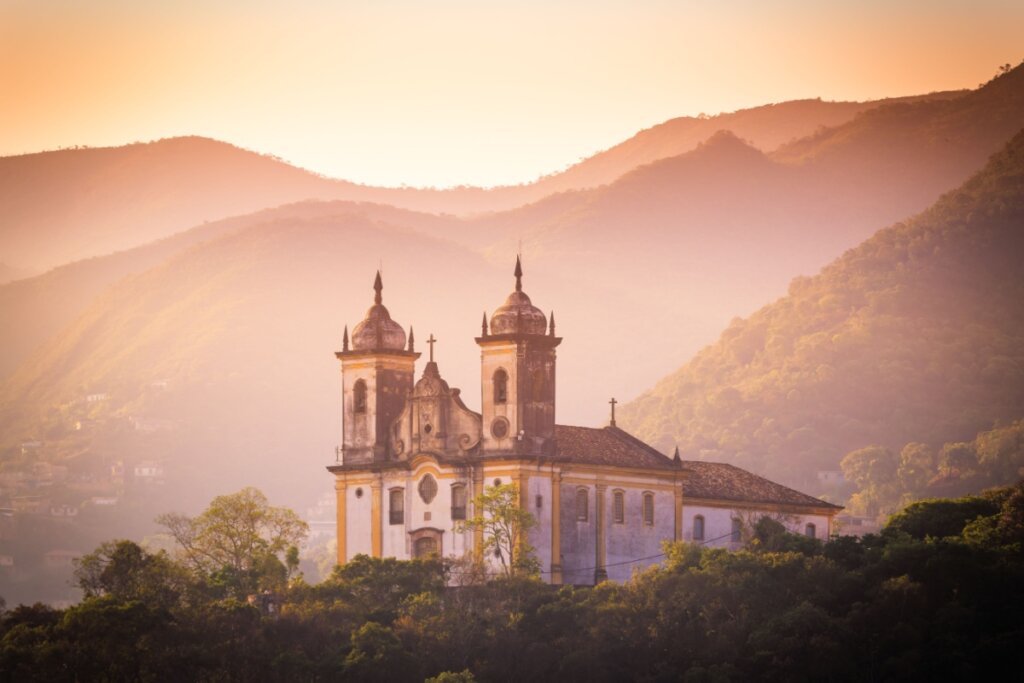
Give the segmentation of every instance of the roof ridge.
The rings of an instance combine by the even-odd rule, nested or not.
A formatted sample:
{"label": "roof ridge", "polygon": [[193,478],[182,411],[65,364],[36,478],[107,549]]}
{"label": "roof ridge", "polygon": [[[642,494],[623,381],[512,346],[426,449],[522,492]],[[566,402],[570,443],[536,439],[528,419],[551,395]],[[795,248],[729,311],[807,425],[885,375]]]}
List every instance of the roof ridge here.
{"label": "roof ridge", "polygon": [[616,426],[609,425],[603,428],[622,440],[635,444],[643,448],[652,454],[659,456],[669,463],[673,462],[672,458],[662,453],[650,445],[622,429]]}

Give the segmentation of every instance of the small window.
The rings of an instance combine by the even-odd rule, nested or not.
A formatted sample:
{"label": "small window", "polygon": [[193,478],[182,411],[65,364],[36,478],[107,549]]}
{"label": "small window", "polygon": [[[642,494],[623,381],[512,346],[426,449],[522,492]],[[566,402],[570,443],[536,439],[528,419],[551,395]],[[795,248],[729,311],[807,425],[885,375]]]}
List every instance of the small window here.
{"label": "small window", "polygon": [[624,492],[616,490],[613,494],[613,522],[617,524],[624,524]]}
{"label": "small window", "polygon": [[643,507],[642,511],[644,525],[653,526],[654,522],[654,497],[653,493],[645,493],[643,496]]}
{"label": "small window", "polygon": [[536,509],[541,510],[543,507],[543,499],[542,495],[539,494],[535,496],[535,505]]}
{"label": "small window", "polygon": [[466,487],[460,484],[452,486],[451,493],[452,497],[451,516],[452,520],[466,520],[466,508],[467,504],[466,495]]}
{"label": "small window", "polygon": [[493,481],[493,487],[497,487],[501,486],[501,482],[502,483],[500,478],[495,478]]}
{"label": "small window", "polygon": [[694,541],[703,541],[705,537],[705,520],[703,516],[697,515],[693,521],[693,526],[692,537]]}
{"label": "small window", "polygon": [[404,489],[400,488],[390,489],[389,496],[389,518],[390,524],[395,525],[404,524]]}
{"label": "small window", "polygon": [[740,519],[732,518],[731,534],[730,541],[736,543],[741,542],[741,537],[742,523]]}
{"label": "small window", "polygon": [[805,536],[806,536],[812,539],[816,538],[816,525],[812,523],[808,523],[805,527]]}
{"label": "small window", "polygon": [[507,403],[507,392],[508,376],[505,370],[499,369],[493,374],[494,404],[503,404]]}
{"label": "small window", "polygon": [[588,491],[584,488],[578,488],[576,494],[576,516],[578,521],[588,521]]}
{"label": "small window", "polygon": [[353,404],[355,413],[365,413],[367,409],[367,389],[366,382],[361,379],[356,381],[353,390]]}

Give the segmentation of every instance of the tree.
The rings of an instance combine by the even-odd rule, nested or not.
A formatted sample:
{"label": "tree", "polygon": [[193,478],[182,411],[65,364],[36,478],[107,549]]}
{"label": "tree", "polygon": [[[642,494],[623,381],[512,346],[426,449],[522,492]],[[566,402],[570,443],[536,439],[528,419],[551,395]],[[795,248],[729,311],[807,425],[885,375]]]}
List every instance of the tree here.
{"label": "tree", "polygon": [[920,443],[907,443],[900,453],[898,471],[898,477],[904,493],[912,496],[921,492],[935,473],[935,460],[933,452],[927,445]]}
{"label": "tree", "polygon": [[948,477],[954,472],[961,476],[975,468],[977,464],[977,457],[971,444],[965,442],[945,443],[940,452],[939,459],[940,465]]}
{"label": "tree", "polygon": [[308,535],[308,525],[291,509],[270,506],[264,494],[255,488],[248,487],[236,493],[215,498],[204,512],[194,519],[180,514],[165,514],[157,518],[157,522],[166,527],[180,548],[183,561],[197,573],[224,585],[229,591],[240,596],[261,588],[281,588],[287,578],[288,570],[282,559],[291,547],[298,545]]}
{"label": "tree", "polygon": [[484,537],[483,554],[493,553],[499,558],[504,577],[536,575],[539,571],[539,564],[533,555],[534,549],[528,542],[528,531],[538,525],[536,518],[521,506],[519,487],[515,484],[505,484],[486,488],[483,494],[474,499],[475,515],[460,525],[460,530],[482,530]]}
{"label": "tree", "polygon": [[155,554],[150,553],[132,541],[123,540],[104,542],[94,551],[75,561],[74,579],[87,598],[109,596],[118,601],[141,600],[151,604],[169,606],[177,601],[188,582],[186,571],[174,562],[162,551]]}

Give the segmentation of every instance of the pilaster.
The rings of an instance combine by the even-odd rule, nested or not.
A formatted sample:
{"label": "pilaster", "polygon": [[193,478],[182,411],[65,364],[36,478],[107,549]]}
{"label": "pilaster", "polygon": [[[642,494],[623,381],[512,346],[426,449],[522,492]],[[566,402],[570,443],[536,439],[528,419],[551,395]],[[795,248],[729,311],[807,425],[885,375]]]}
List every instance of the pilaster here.
{"label": "pilaster", "polygon": [[373,557],[380,558],[382,555],[382,483],[379,478],[370,484],[371,492],[371,553]]}
{"label": "pilaster", "polygon": [[551,530],[550,534],[551,542],[551,571],[550,578],[552,584],[558,585],[562,584],[562,565],[560,532],[561,528],[560,497],[562,474],[560,470],[552,471],[551,482],[552,491],[551,496]]}
{"label": "pilaster", "polygon": [[346,537],[347,531],[346,521],[347,505],[347,482],[342,478],[337,478],[335,483],[337,509],[336,513],[337,531],[337,561],[339,565],[346,563],[347,559]]}
{"label": "pilaster", "polygon": [[596,552],[594,577],[595,585],[603,581],[607,580],[607,573],[605,568],[606,560],[606,539],[604,495],[607,487],[604,483],[595,485],[596,537]]}

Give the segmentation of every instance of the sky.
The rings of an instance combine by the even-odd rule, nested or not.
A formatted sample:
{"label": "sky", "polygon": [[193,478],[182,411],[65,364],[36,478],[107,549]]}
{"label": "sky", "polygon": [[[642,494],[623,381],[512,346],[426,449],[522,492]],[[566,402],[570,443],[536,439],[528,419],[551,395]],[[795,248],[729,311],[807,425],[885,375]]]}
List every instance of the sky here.
{"label": "sky", "polygon": [[860,100],[972,87],[994,76],[999,65],[1024,60],[1024,1],[862,0],[577,1],[411,0],[344,1],[178,0],[169,3],[129,0],[0,0],[0,156],[78,145],[109,146],[181,135],[203,135],[269,154],[325,175],[375,185],[451,186],[515,184],[558,171],[649,126],[677,116],[709,114],[792,99]]}

